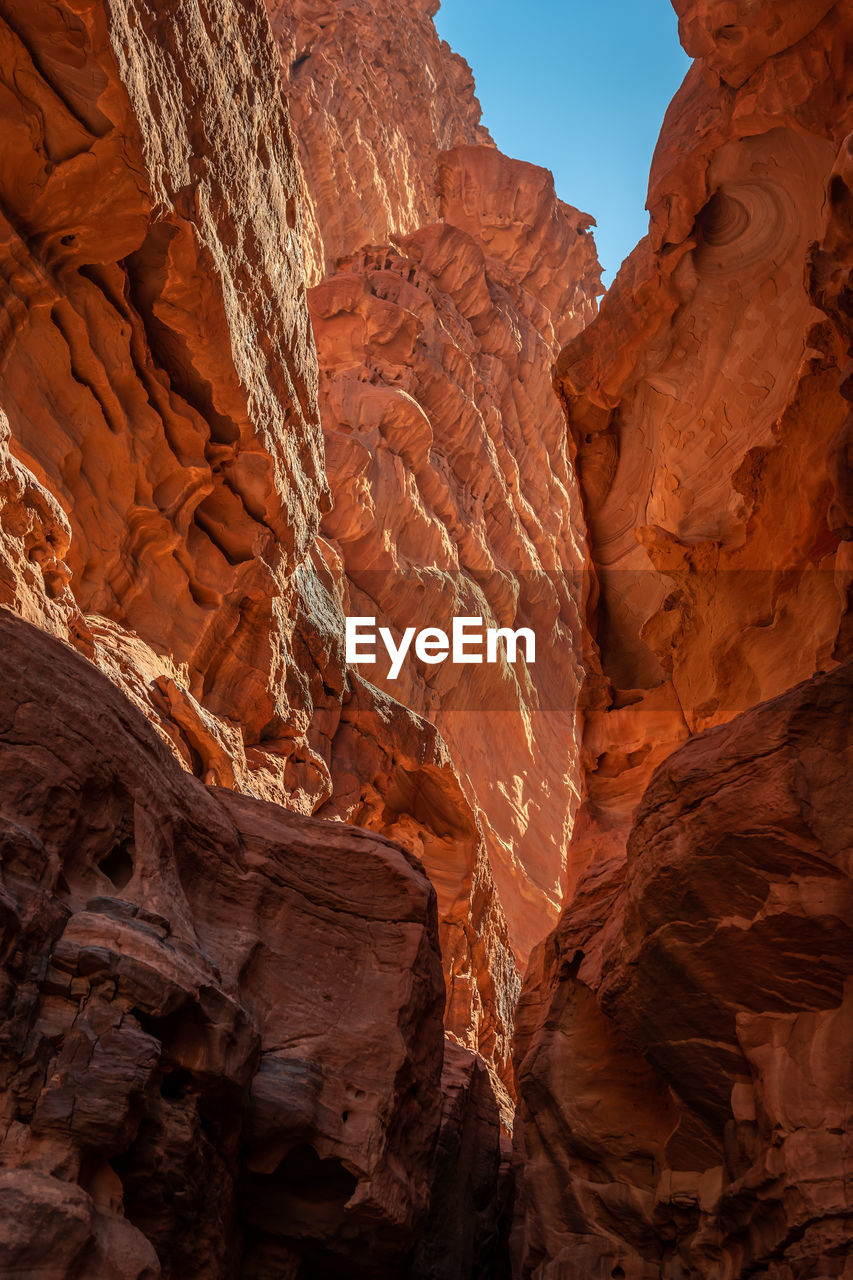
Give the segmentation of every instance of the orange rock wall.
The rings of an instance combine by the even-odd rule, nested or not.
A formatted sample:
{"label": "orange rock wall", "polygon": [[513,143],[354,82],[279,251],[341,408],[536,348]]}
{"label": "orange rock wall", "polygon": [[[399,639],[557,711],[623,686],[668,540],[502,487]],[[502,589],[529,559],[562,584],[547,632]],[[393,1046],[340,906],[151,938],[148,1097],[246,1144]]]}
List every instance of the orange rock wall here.
{"label": "orange rock wall", "polygon": [[[540,641],[535,668],[478,668],[453,677],[446,669],[411,663],[393,683],[380,663],[359,675],[439,728],[452,772],[424,792],[378,764],[374,718],[348,703],[330,752],[335,791],[323,810],[392,835],[422,856],[438,893],[449,985],[448,1026],[465,1043],[505,1063],[515,990],[512,953],[523,958],[557,916],[578,789],[575,726],[584,530],[561,414],[550,389],[550,367],[560,347],[594,315],[599,271],[586,217],[557,200],[549,173],[500,155],[482,127],[469,69],[435,35],[432,4],[345,3],[332,14],[312,3],[269,3],[282,54],[305,185],[309,299],[320,362],[320,402],[332,503],[321,530],[338,562],[345,608],[402,632],[406,626],[447,626],[453,614],[483,616],[489,625],[534,627]],[[412,720],[401,724],[409,756],[418,731]],[[401,115],[402,87],[415,110]],[[395,737],[386,732],[378,750],[384,756]]]}
{"label": "orange rock wall", "polygon": [[[445,971],[459,952],[466,966],[451,983],[453,1028],[506,1075],[517,980],[474,809],[446,743],[417,713],[344,669],[341,554],[317,532],[330,505],[303,260],[302,185],[282,90],[279,54],[260,4],[9,3],[0,5],[0,579],[2,679],[2,1126],[0,1186],[0,1272],[102,1277],[322,1275],[399,1276],[423,1237],[425,1276],[440,1240],[437,1145],[467,1153],[455,1176],[455,1257],[498,1246],[494,1213],[479,1203],[497,1182],[501,1146],[492,1076],[468,1050],[449,1048],[443,1104]],[[439,926],[434,893],[416,859],[380,836],[311,817],[334,797],[324,816],[367,821],[434,859],[460,863]]]}
{"label": "orange rock wall", "polygon": [[[34,618],[37,612],[100,665],[147,711],[185,765],[209,781],[236,786],[309,812],[331,789],[328,769],[308,742],[310,665],[295,671],[296,619],[305,611],[333,651],[312,556],[320,508],[328,501],[316,396],[316,364],[304,298],[297,174],[272,40],[261,11],[250,5],[207,19],[195,5],[125,7],[24,5],[11,2],[2,8],[4,94],[1,174],[3,285],[2,405],[14,460],[3,524],[14,538],[3,602]],[[26,532],[12,509],[12,489],[34,495]],[[25,590],[14,564],[21,555],[31,561]],[[343,684],[339,661],[328,685]]]}
{"label": "orange rock wall", "polygon": [[[578,616],[575,579],[582,562],[583,526],[549,369],[557,348],[593,314],[599,278],[587,219],[557,200],[546,172],[501,157],[481,126],[469,68],[437,39],[430,5],[388,6],[273,5],[274,38],[256,4],[207,13],[198,4],[26,6],[11,0],[1,8],[4,79],[0,185],[3,223],[2,468],[2,602],[77,646],[141,708],[184,766],[207,782],[382,831],[424,858],[439,892],[450,1028],[465,1045],[480,1049],[507,1079],[517,961],[555,919],[578,786],[574,718]],[[379,620],[396,627],[465,610],[546,634],[549,652],[537,668],[449,685],[431,668],[394,685],[344,670],[343,613],[366,594],[380,601]],[[319,375],[305,301],[309,301],[322,362]],[[299,143],[294,144],[281,86],[282,72]]]}
{"label": "orange rock wall", "polygon": [[592,558],[582,722],[584,795],[569,856],[571,898],[556,932],[533,955],[522,1001],[516,1065],[521,1104],[516,1153],[521,1181],[514,1244],[519,1277],[767,1276],[774,1280],[848,1275],[851,1242],[844,1128],[836,1122],[850,1095],[844,1055],[852,1018],[842,996],[849,965],[849,806],[838,771],[848,749],[850,628],[849,391],[850,170],[852,5],[676,4],[684,47],[697,58],[666,115],[649,178],[650,231],[622,268],[597,317],[561,354],[554,377],[572,435]]}

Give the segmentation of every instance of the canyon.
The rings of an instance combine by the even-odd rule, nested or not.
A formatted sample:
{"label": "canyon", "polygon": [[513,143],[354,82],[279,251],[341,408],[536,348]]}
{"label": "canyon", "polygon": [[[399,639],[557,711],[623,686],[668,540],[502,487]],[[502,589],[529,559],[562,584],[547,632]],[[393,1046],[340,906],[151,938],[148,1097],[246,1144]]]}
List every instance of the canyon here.
{"label": "canyon", "polygon": [[[483,124],[470,68],[436,34],[437,0],[0,0],[0,1005],[0,1276],[74,1280],[740,1280],[852,1280],[851,1164],[853,751],[853,292],[853,3],[673,0],[691,69],[665,117],[648,182],[649,230],[604,295],[590,217],[559,199],[548,171],[500,153]],[[346,661],[346,618],[369,617],[397,647],[413,626],[452,634],[458,618],[537,637],[535,660],[437,664],[415,650],[396,672]]]}

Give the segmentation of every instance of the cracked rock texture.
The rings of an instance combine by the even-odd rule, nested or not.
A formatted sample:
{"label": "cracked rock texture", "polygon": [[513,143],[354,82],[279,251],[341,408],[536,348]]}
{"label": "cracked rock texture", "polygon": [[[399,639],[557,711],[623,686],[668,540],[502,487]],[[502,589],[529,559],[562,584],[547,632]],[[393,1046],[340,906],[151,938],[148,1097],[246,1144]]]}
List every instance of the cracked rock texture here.
{"label": "cracked rock texture", "polygon": [[588,528],[591,573],[582,711],[583,795],[569,856],[569,901],[556,931],[533,954],[522,998],[516,1060],[520,1107],[515,1137],[519,1190],[514,1231],[516,1275],[544,1280],[765,1277],[771,1280],[816,1280],[851,1275],[850,1097],[850,749],[851,431],[850,394],[853,166],[853,5],[679,3],[681,39],[696,60],[667,113],[650,173],[650,233],[627,260],[595,320],[560,355],[554,381],[566,409]]}

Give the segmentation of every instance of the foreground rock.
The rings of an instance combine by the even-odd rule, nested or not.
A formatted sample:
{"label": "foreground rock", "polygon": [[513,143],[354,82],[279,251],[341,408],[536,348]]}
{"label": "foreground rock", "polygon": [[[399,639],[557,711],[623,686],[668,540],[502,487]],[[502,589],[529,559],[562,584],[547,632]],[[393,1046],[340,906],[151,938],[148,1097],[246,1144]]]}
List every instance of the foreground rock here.
{"label": "foreground rock", "polygon": [[3,1131],[0,1185],[0,1269],[4,1275],[225,1277],[292,1274],[399,1275],[427,1210],[433,1151],[439,1128],[443,990],[433,893],[415,860],[380,837],[311,819],[223,790],[209,790],[181,770],[135,709],[88,662],[5,611],[0,618],[0,819],[2,823],[3,995]]}
{"label": "foreground rock", "polygon": [[851,1140],[847,1118],[853,1050],[853,781],[853,664],[849,663],[688,742],[657,771],[645,795],[630,838],[627,866],[611,877],[592,874],[535,960],[519,1013],[519,1078],[524,1186],[518,1232],[519,1274],[542,1280],[622,1275],[631,1280],[686,1276],[839,1277],[849,1275],[853,1232],[849,1178]]}

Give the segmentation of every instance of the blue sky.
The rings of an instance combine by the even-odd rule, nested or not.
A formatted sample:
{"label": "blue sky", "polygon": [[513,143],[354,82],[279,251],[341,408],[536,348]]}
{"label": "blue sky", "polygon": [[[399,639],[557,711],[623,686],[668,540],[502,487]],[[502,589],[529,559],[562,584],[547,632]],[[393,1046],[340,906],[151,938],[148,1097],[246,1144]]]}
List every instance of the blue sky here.
{"label": "blue sky", "polygon": [[443,0],[435,21],[440,35],[473,66],[484,122],[502,151],[553,170],[558,195],[597,219],[595,237],[607,284],[649,225],[645,205],[649,165],[666,108],[690,64],[678,42],[676,17],[668,0],[520,0]]}

